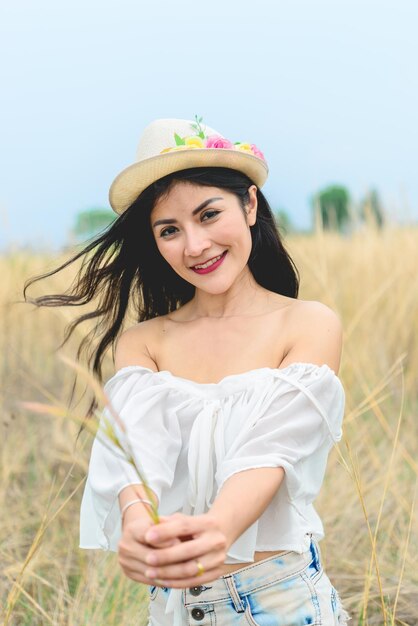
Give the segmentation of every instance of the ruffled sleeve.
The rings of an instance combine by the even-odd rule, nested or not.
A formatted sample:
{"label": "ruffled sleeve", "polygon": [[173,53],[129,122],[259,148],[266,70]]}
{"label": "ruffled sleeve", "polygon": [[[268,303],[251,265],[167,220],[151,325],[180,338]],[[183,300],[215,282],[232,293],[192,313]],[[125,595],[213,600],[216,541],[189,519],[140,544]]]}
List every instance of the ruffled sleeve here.
{"label": "ruffled sleeve", "polygon": [[[181,446],[181,433],[173,402],[170,398],[170,390],[148,368],[129,367],[121,369],[107,382],[104,389],[115,412],[119,415],[126,427],[126,435],[132,450],[136,465],[143,471],[150,486],[160,501],[163,489],[170,489],[173,481],[176,464]],[[121,490],[128,485],[142,483],[137,473],[115,444],[106,438],[99,430],[92,444],[88,473],[80,509],[80,548],[89,549],[99,548],[116,552],[121,533],[120,507],[118,497]],[[102,412],[112,424],[119,436],[123,435],[108,409]],[[103,417],[100,422],[100,429],[103,423]]]}
{"label": "ruffled sleeve", "polygon": [[[323,480],[330,448],[341,439],[345,399],[344,389],[340,380],[327,365],[297,364],[295,366],[276,370],[269,381],[263,381],[264,388],[259,390],[259,396],[263,399],[249,411],[249,415],[235,432],[231,433],[225,455],[216,472],[218,494],[227,479],[236,473],[255,468],[268,467],[282,467],[286,474],[279,491],[283,489],[294,506],[305,506],[313,501],[318,494]],[[250,526],[230,550],[230,555],[250,556],[253,551],[258,522]]]}

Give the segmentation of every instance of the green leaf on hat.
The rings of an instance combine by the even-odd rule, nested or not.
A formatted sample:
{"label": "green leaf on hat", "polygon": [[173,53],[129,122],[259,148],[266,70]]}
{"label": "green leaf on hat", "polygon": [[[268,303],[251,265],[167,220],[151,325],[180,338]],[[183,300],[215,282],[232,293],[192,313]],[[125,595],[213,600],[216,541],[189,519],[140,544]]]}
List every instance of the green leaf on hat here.
{"label": "green leaf on hat", "polygon": [[196,115],[195,113],[195,123],[190,124],[194,129],[196,133],[196,135],[200,137],[201,139],[205,139],[206,136],[204,132],[200,123],[203,119],[203,117],[198,117],[197,113]]}
{"label": "green leaf on hat", "polygon": [[177,133],[174,133],[174,137],[175,139],[176,145],[185,145],[185,140],[180,137]]}

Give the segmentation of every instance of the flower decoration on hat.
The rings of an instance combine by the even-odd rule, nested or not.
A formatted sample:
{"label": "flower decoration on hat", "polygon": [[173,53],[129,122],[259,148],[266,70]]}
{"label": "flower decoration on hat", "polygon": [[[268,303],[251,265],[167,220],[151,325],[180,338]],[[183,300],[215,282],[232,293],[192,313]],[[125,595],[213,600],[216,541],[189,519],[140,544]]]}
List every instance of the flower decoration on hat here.
{"label": "flower decoration on hat", "polygon": [[201,124],[203,117],[198,118],[195,114],[195,123],[191,125],[196,130],[196,135],[181,137],[176,133],[174,133],[175,146],[165,148],[161,150],[160,154],[178,150],[191,149],[222,149],[235,150],[248,153],[265,161],[265,157],[255,144],[240,142],[233,142],[219,135],[211,135],[207,136],[202,128]]}

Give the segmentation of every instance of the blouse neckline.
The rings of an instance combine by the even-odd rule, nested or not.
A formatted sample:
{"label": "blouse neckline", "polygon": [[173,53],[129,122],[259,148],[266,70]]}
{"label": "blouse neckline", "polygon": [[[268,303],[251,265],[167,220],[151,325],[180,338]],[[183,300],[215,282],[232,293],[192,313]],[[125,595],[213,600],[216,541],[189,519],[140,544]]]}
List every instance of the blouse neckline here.
{"label": "blouse neckline", "polygon": [[215,383],[202,383],[186,378],[178,376],[167,370],[153,370],[147,367],[139,365],[130,365],[120,368],[108,382],[113,378],[131,371],[141,370],[146,371],[158,377],[167,378],[173,382],[177,381],[181,384],[191,385],[192,387],[205,389],[216,388],[220,387],[224,384],[238,380],[244,377],[251,377],[261,375],[267,373],[276,373],[285,375],[289,370],[296,369],[301,366],[305,368],[309,368],[316,372],[323,371],[330,372],[340,383],[341,381],[335,371],[326,364],[320,365],[308,362],[294,362],[283,368],[278,368],[264,367],[252,369],[241,373],[227,375]]}

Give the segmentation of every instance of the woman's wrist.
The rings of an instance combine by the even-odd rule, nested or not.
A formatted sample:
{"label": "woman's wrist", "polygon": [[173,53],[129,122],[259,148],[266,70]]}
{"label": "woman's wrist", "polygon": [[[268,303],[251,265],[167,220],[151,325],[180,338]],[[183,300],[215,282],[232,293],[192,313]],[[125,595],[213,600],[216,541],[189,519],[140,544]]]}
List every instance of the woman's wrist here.
{"label": "woman's wrist", "polygon": [[229,520],[220,510],[211,510],[204,514],[209,521],[211,526],[216,528],[224,535],[226,542],[226,551],[229,550],[230,546],[235,542],[239,535],[238,536],[234,530],[235,526],[233,520]]}
{"label": "woman's wrist", "polygon": [[130,508],[136,505],[141,504],[148,504],[151,508],[152,504],[153,503],[149,500],[140,498],[136,498],[136,499],[129,501],[125,504],[124,505],[121,510],[121,516],[122,524],[123,526],[123,521],[126,514],[129,509]]}
{"label": "woman's wrist", "polygon": [[[134,503],[135,500],[146,500],[153,499],[157,510],[159,502],[153,491],[149,497],[142,484],[134,484],[132,485],[128,485],[119,492],[119,504],[122,516],[121,523],[122,531],[128,521],[144,517],[150,518],[151,507],[148,503],[139,501]],[[124,509],[129,502],[133,502],[130,506]]]}
{"label": "woman's wrist", "polygon": [[121,527],[123,531],[127,523],[134,520],[145,517],[151,519],[150,512],[152,507],[146,503],[138,502],[131,505],[124,513],[121,519]]}

